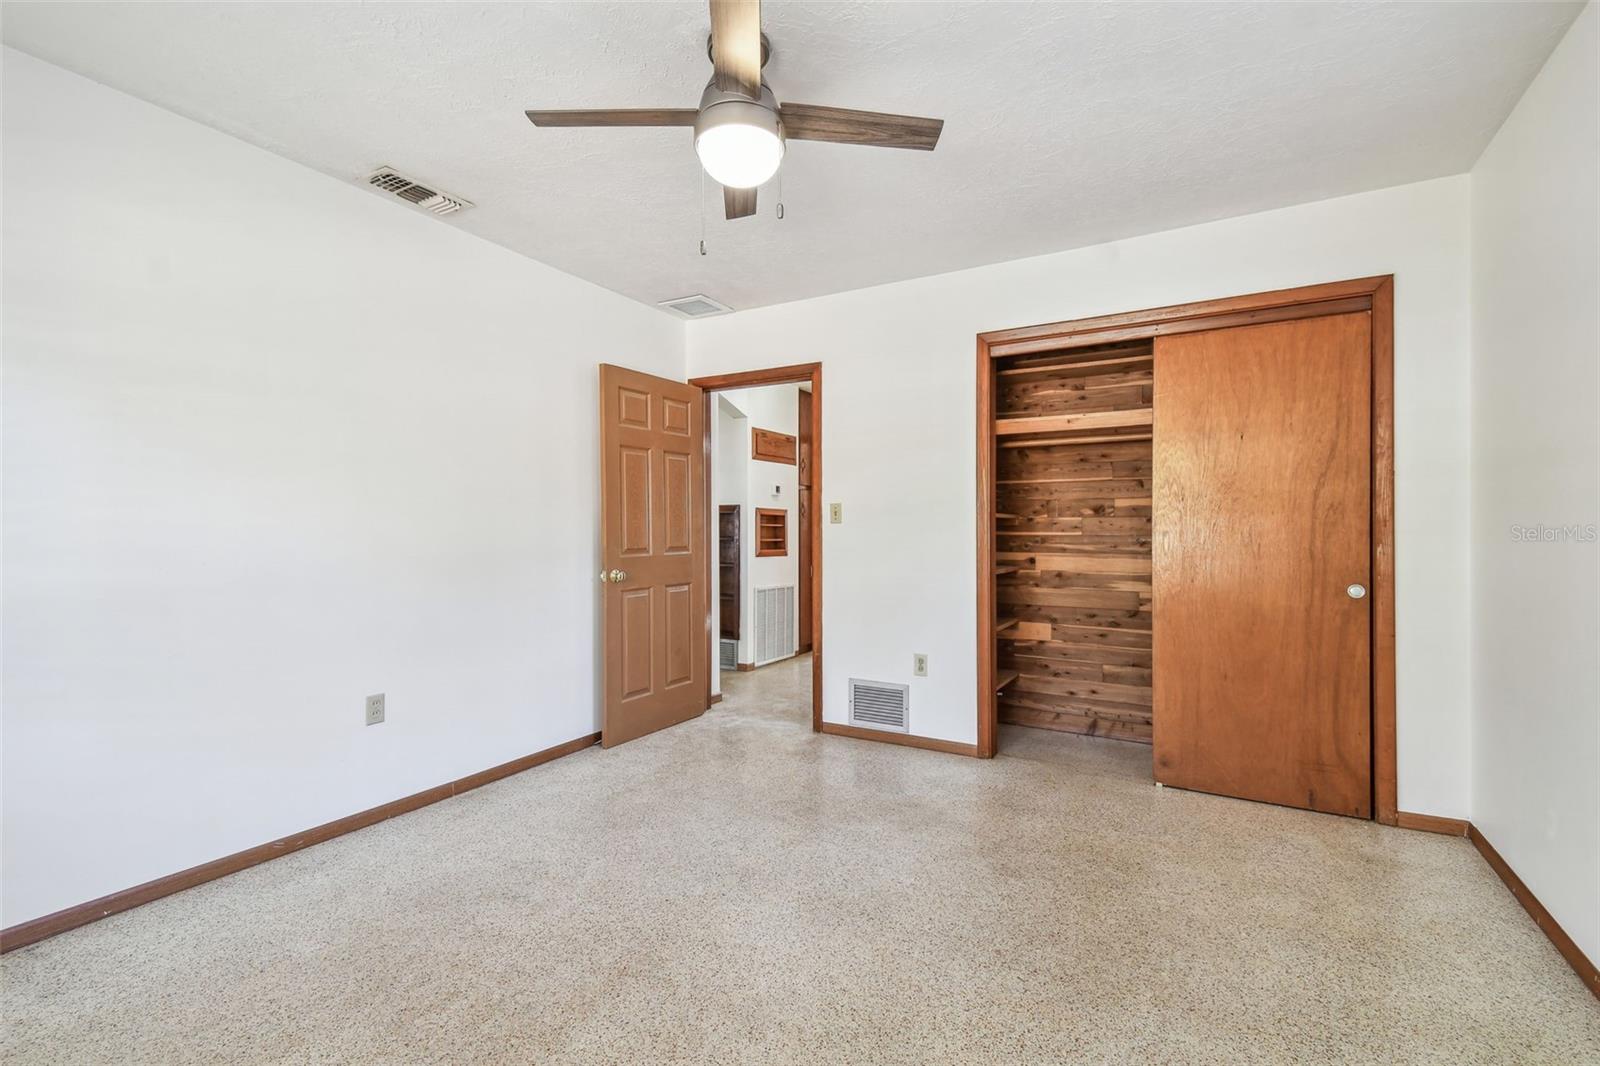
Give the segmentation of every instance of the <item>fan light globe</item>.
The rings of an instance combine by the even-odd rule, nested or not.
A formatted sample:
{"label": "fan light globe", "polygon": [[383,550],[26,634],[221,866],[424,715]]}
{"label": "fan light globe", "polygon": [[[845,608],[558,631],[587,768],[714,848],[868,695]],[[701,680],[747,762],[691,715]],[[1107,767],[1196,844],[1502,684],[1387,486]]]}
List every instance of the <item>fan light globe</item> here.
{"label": "fan light globe", "polygon": [[741,122],[713,126],[701,132],[695,142],[696,152],[707,174],[715,181],[724,186],[739,189],[750,188],[764,184],[777,172],[784,155],[784,142],[775,130]]}
{"label": "fan light globe", "polygon": [[719,90],[714,80],[705,87],[695,121],[695,145],[697,154],[707,174],[721,185],[735,189],[749,189],[765,183],[776,173],[783,159],[785,148],[783,130],[777,102],[770,89],[763,84],[758,98],[753,99],[738,93]]}

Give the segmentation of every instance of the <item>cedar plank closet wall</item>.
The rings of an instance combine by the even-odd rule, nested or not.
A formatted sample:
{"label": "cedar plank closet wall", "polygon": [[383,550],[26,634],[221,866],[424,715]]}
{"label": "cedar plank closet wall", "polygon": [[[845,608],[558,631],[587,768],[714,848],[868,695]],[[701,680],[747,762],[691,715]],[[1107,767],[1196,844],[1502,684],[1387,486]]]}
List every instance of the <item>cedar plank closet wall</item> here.
{"label": "cedar plank closet wall", "polygon": [[1151,516],[1153,345],[1148,339],[1130,343],[994,360],[995,506],[995,583],[999,721],[1150,743],[1152,738]]}

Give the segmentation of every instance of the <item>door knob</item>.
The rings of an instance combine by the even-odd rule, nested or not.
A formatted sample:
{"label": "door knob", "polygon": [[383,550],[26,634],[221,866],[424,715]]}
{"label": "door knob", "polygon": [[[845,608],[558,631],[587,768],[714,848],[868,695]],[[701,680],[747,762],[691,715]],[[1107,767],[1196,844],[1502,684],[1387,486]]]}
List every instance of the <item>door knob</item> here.
{"label": "door knob", "polygon": [[612,569],[609,573],[609,578],[612,583],[618,583],[626,580],[628,576],[626,571],[618,569]]}
{"label": "door knob", "polygon": [[1353,599],[1360,599],[1365,597],[1367,593],[1366,587],[1359,583],[1353,583],[1347,586],[1347,595]]}

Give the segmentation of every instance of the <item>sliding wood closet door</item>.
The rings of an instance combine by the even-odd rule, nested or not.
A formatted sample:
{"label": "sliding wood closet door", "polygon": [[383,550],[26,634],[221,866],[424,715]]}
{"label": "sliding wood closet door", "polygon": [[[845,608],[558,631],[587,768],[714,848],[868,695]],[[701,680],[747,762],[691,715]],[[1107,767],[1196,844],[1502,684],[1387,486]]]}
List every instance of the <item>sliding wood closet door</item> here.
{"label": "sliding wood closet door", "polygon": [[1155,350],[1153,544],[1154,773],[1157,781],[1174,786],[1351,816],[1371,816],[1370,603],[1370,315],[1364,312],[1157,338]]}

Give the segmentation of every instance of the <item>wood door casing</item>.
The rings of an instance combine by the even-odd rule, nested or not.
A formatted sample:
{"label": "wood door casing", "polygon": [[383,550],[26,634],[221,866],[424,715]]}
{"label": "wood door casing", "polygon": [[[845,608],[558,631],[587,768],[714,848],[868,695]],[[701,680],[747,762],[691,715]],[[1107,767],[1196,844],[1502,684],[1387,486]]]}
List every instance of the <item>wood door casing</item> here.
{"label": "wood door casing", "polygon": [[718,535],[719,591],[719,632],[722,639],[739,640],[741,624],[741,573],[740,558],[741,554],[740,505],[719,505],[718,512],[719,528]]}
{"label": "wood door casing", "polygon": [[811,575],[812,571],[811,518],[813,504],[811,483],[812,475],[812,392],[801,388],[798,393],[797,529],[798,553],[797,655],[812,651],[812,622]]}
{"label": "wood door casing", "polygon": [[[824,482],[823,461],[823,377],[821,363],[807,363],[693,378],[690,382],[706,393],[790,382],[809,382],[811,399],[810,439],[812,443],[809,471],[813,497],[821,500]],[[811,705],[813,732],[823,732],[822,711],[825,663],[823,578],[824,558],[822,532],[817,508],[812,508],[810,528],[803,533],[809,540],[812,553],[810,588],[812,607]],[[705,495],[710,496],[710,438],[706,433],[703,444],[707,458]],[[714,415],[707,396],[703,419],[708,423]],[[708,673],[705,694],[707,705],[711,703],[710,678]],[[708,609],[705,623],[708,633],[713,623]]]}
{"label": "wood door casing", "polygon": [[605,573],[622,572],[627,577],[603,583],[603,680],[602,745],[609,747],[703,714],[708,665],[706,640],[707,556],[704,508],[703,404],[699,388],[604,364],[600,366],[602,566]]}
{"label": "wood door casing", "polygon": [[1352,582],[1371,588],[1371,315],[1359,312],[1156,338],[1154,405],[1154,772],[1162,784],[1358,817],[1372,814],[1371,600],[1346,594]]}

